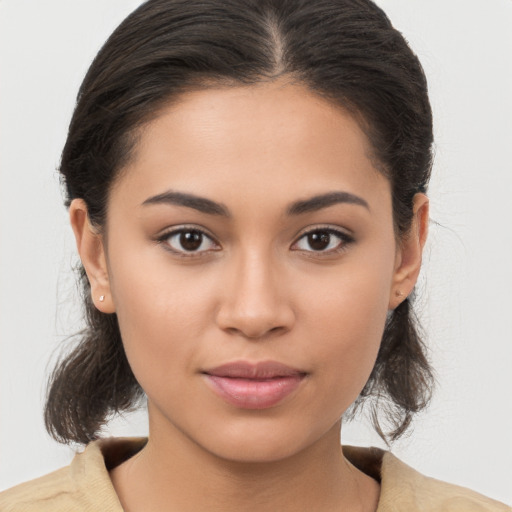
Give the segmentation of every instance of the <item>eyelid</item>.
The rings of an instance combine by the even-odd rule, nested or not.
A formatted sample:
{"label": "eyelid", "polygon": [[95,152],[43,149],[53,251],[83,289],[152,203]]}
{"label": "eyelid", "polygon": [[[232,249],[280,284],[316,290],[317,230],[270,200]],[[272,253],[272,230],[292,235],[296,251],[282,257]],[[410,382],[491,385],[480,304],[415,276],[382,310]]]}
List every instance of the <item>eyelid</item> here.
{"label": "eyelid", "polygon": [[184,224],[170,227],[158,234],[155,239],[156,242],[163,245],[166,250],[177,256],[187,258],[196,257],[200,257],[220,249],[214,249],[199,251],[180,251],[176,250],[166,243],[167,240],[174,235],[184,232],[191,231],[197,231],[212,241],[216,245],[220,247],[219,241],[205,229],[200,226],[193,224]]}
{"label": "eyelid", "polygon": [[[187,258],[194,257],[200,257],[220,250],[221,246],[214,236],[209,233],[205,228],[194,224],[185,224],[169,227],[155,237],[156,242],[165,246],[165,249],[178,256]],[[291,247],[292,248],[304,237],[312,233],[320,231],[324,231],[337,237],[341,240],[340,247],[326,251],[317,251],[313,250],[295,249],[298,251],[305,252],[320,256],[336,254],[346,249],[348,245],[355,241],[353,235],[338,226],[334,227],[331,225],[316,225],[303,229],[297,236]],[[180,251],[173,249],[170,245],[165,243],[171,236],[187,231],[197,231],[217,245],[219,249],[186,252],[188,251]]]}
{"label": "eyelid", "polygon": [[330,251],[320,251],[297,249],[296,250],[309,253],[320,256],[325,255],[331,255],[336,254],[345,250],[347,246],[355,241],[354,236],[345,230],[339,227],[334,227],[331,225],[317,225],[306,228],[297,236],[295,241],[292,245],[292,248],[302,239],[309,234],[317,232],[326,232],[335,236],[341,240],[341,247],[329,250]]}

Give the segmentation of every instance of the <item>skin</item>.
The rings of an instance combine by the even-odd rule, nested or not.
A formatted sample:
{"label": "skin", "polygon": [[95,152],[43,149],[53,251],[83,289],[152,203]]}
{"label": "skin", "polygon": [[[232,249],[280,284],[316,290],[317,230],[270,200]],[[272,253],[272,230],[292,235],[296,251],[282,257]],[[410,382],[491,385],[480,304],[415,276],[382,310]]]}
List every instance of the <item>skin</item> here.
{"label": "skin", "polygon": [[[126,511],[153,510],[259,510],[376,510],[380,484],[347,463],[339,443],[342,415],[358,396],[373,369],[388,312],[412,291],[419,272],[428,219],[428,199],[420,193],[414,199],[414,216],[409,235],[402,240],[395,240],[389,181],[373,167],[368,140],[350,114],[302,87],[282,80],[255,85],[188,92],[162,110],[143,130],[135,154],[114,185],[109,199],[106,229],[101,234],[90,225],[83,200],[74,200],[69,211],[80,255],[88,275],[96,308],[117,315],[127,356],[136,377],[147,394],[150,430],[148,444],[141,452],[111,471],[111,478]],[[235,361],[278,361],[307,373],[296,390],[275,406],[259,410],[239,409],[212,392],[201,372],[208,368]],[[199,195],[221,204],[229,211],[230,217],[206,214],[189,207],[172,204],[143,204],[147,199],[170,190]],[[349,192],[368,204],[341,203],[293,216],[286,213],[289,203],[334,191]],[[158,241],[167,229],[198,227],[210,235],[192,257],[180,257],[179,235]],[[350,236],[350,242],[331,234],[327,250],[313,250],[304,231],[331,228]]]}

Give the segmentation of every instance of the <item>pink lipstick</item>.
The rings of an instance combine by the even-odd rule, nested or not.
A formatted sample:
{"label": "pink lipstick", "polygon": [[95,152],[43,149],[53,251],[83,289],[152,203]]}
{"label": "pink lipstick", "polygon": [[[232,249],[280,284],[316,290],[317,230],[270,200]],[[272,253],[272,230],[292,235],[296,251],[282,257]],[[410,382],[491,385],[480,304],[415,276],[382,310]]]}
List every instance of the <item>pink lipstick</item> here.
{"label": "pink lipstick", "polygon": [[242,361],[238,361],[216,367],[203,372],[210,387],[216,394],[232,405],[246,409],[264,409],[276,405],[298,388],[306,373],[274,361],[265,361],[254,364]]}

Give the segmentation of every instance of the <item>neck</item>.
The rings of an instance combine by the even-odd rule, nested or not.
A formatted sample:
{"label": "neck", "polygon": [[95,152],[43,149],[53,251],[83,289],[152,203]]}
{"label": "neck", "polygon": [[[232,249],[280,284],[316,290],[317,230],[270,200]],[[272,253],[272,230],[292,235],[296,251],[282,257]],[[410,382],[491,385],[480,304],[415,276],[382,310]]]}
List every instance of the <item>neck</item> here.
{"label": "neck", "polygon": [[183,435],[169,436],[150,426],[150,436],[147,444],[141,452],[113,470],[111,474],[114,485],[126,512],[137,512],[141,510],[179,510],[184,512],[201,510],[218,511],[243,510],[249,512],[314,510],[318,511],[351,510],[375,510],[378,494],[378,484],[352,466],[343,456],[340,441],[340,422],[316,443],[290,457],[270,462],[243,462],[223,459],[205,450]]}

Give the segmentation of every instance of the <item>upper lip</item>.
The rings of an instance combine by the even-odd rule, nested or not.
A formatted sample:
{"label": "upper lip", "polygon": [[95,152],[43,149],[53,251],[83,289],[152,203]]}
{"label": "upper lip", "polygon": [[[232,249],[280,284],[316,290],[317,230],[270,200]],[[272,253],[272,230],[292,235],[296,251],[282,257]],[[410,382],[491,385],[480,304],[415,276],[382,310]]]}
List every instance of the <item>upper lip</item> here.
{"label": "upper lip", "polygon": [[206,374],[219,377],[250,379],[268,379],[280,377],[302,376],[307,373],[275,361],[265,361],[253,363],[245,361],[234,361],[236,362],[227,363],[204,371]]}

